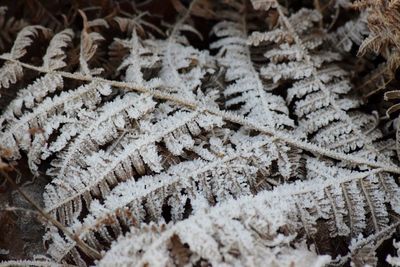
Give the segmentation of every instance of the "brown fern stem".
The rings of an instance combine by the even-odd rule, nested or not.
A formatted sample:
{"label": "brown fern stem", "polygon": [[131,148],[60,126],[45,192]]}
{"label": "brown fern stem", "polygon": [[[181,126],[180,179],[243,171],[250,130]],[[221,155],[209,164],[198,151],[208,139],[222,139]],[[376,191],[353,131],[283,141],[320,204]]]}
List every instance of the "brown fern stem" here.
{"label": "brown fern stem", "polygon": [[0,59],[12,62],[19,64],[23,67],[29,69],[42,73],[60,75],[65,78],[89,82],[93,82],[106,83],[114,87],[125,89],[141,93],[146,93],[156,98],[156,99],[167,100],[186,107],[193,110],[197,110],[221,117],[225,120],[245,126],[252,129],[274,137],[294,147],[300,148],[304,150],[334,159],[358,165],[366,165],[375,168],[380,168],[386,172],[400,174],[400,169],[398,166],[385,164],[380,162],[374,162],[363,158],[334,151],[319,146],[303,140],[299,140],[288,134],[278,130],[260,125],[239,115],[234,114],[214,108],[210,108],[205,106],[200,103],[186,100],[173,95],[148,88],[144,86],[126,82],[116,81],[85,75],[78,73],[72,73],[61,71],[52,71],[45,68],[36,66],[18,61],[4,56],[0,56]]}

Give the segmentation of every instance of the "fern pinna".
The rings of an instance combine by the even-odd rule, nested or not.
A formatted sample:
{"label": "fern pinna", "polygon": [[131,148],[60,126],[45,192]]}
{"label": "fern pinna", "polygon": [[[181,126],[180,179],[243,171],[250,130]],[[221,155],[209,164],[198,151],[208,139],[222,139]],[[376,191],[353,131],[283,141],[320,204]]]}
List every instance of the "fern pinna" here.
{"label": "fern pinna", "polygon": [[[61,224],[47,223],[44,238],[48,256],[55,262],[83,266],[95,263],[101,266],[195,266],[200,265],[267,266],[322,266],[326,264],[375,264],[375,249],[396,231],[400,209],[400,192],[395,179],[400,170],[395,161],[394,141],[380,132],[378,117],[366,112],[361,101],[352,92],[353,85],[343,57],[354,43],[359,45],[362,32],[351,37],[343,46],[332,47],[349,25],[327,34],[321,13],[315,9],[286,9],[276,1],[259,1],[232,0],[212,3],[213,9],[219,14],[208,37],[211,41],[208,48],[200,49],[194,40],[203,38],[191,14],[202,9],[201,1],[193,1],[172,25],[166,24],[159,28],[143,19],[141,15],[89,20],[82,10],[78,12],[82,18],[82,30],[78,32],[68,28],[55,33],[42,26],[27,26],[18,33],[10,51],[1,55],[1,91],[16,90],[16,95],[1,114],[0,150],[3,162],[11,163],[25,158],[34,176],[46,175],[50,179],[43,193],[44,211]],[[35,44],[40,41],[46,44],[40,59],[29,57]],[[99,254],[87,255],[79,240]],[[335,249],[334,242],[346,244],[341,252]],[[118,37],[109,39],[110,32],[118,32]],[[101,59],[106,53],[111,57],[108,62]],[[328,238],[330,242],[318,242]]]}

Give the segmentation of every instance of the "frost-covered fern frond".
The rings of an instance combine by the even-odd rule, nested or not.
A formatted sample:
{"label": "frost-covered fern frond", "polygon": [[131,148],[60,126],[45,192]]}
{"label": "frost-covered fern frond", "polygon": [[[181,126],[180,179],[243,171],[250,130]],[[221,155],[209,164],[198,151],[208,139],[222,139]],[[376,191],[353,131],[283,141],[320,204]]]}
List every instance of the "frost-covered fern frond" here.
{"label": "frost-covered fern frond", "polygon": [[247,17],[248,13],[244,2],[237,1],[237,5],[222,5],[220,13],[226,20],[220,22],[214,26],[213,33],[220,39],[210,45],[211,49],[219,49],[217,56],[217,61],[220,67],[224,70],[225,80],[227,86],[223,92],[225,98],[225,107],[229,109],[237,110],[239,114],[244,116],[249,119],[261,124],[271,126],[275,128],[294,127],[293,121],[289,117],[287,108],[284,99],[267,91],[251,58],[250,47],[247,43],[248,25]]}
{"label": "frost-covered fern frond", "polygon": [[78,120],[70,119],[70,122],[66,121],[63,125],[61,130],[62,132],[55,141],[50,143],[43,153],[42,158],[43,159],[52,154],[57,154],[57,159],[52,161],[53,169],[48,169],[48,174],[64,179],[66,175],[70,173],[69,169],[78,167],[85,168],[85,157],[98,151],[100,147],[105,145],[111,141],[120,138],[121,135],[129,131],[133,133],[135,129],[135,125],[140,118],[152,111],[156,103],[148,96],[139,96],[133,93],[128,93],[121,97],[118,97],[99,108],[95,111],[83,110],[77,115]]}
{"label": "frost-covered fern frond", "polygon": [[208,73],[214,73],[213,58],[209,56],[209,52],[205,50],[201,51],[188,44],[186,38],[182,34],[183,31],[192,30],[191,26],[184,24],[176,24],[172,30],[171,35],[165,40],[148,40],[148,44],[155,48],[156,48],[161,60],[161,67],[159,76],[163,83],[164,90],[170,94],[178,96],[188,100],[194,100],[198,101],[202,99],[203,95],[198,90],[202,84],[202,78],[203,80]]}
{"label": "frost-covered fern frond", "polygon": [[[390,140],[382,140],[382,134],[376,127],[378,121],[374,116],[358,111],[360,101],[347,95],[352,87],[348,78],[349,74],[334,63],[342,58],[338,53],[326,51],[322,54],[317,48],[322,45],[323,35],[316,27],[321,17],[317,11],[302,9],[288,18],[282,14],[280,20],[280,26],[270,32],[262,33],[254,32],[248,41],[257,46],[261,45],[272,47],[263,55],[271,61],[259,71],[265,79],[271,80],[278,85],[287,81],[293,81],[287,90],[286,99],[292,114],[297,118],[298,126],[297,131],[307,134],[307,138],[313,143],[333,150],[361,155],[370,159],[388,161],[393,152],[387,144]],[[303,20],[306,16],[309,20]]]}
{"label": "frost-covered fern frond", "polygon": [[[51,31],[46,28],[42,26],[36,25],[38,26],[27,26],[22,29],[18,34],[15,40],[11,49],[9,53],[2,54],[2,57],[8,59],[17,60],[21,58],[26,55],[28,47],[32,44],[34,38],[38,37],[41,32],[45,37],[49,37],[51,35]],[[9,88],[11,85],[16,83],[19,79],[23,77],[23,69],[21,65],[16,62],[7,61],[0,69],[0,88]]]}
{"label": "frost-covered fern frond", "polygon": [[[371,210],[380,215],[377,219],[381,231],[391,226],[384,202],[375,202],[383,192],[375,186],[378,172],[357,172],[329,167],[312,159],[307,163],[314,169],[309,172],[312,180],[278,187],[272,192],[263,192],[254,197],[247,196],[226,202],[211,209],[205,207],[193,216],[185,220],[165,226],[156,226],[151,224],[147,227],[133,228],[127,236],[118,240],[100,263],[107,267],[112,261],[119,266],[163,266],[173,264],[178,259],[190,265],[205,264],[216,266],[223,264],[235,266],[254,266],[280,264],[288,267],[290,261],[298,262],[299,266],[318,263],[322,266],[330,261],[330,256],[313,257],[311,251],[309,257],[291,258],[289,251],[298,246],[302,247],[302,240],[317,233],[317,223],[327,224],[331,236],[342,235],[347,236],[351,230],[355,236],[366,229],[366,225],[371,217]],[[181,246],[181,251],[174,251],[174,246]],[[392,208],[398,209],[399,201]]]}
{"label": "frost-covered fern frond", "polygon": [[[159,226],[154,225],[144,226],[140,229],[133,229],[125,236],[118,239],[97,266],[116,266],[121,267],[126,266],[182,266],[187,265],[192,266],[208,264],[212,266],[290,266],[307,267],[312,266],[319,267],[326,266],[331,260],[330,255],[318,255],[315,251],[314,247],[308,248],[305,243],[299,243],[292,246],[288,244],[291,238],[282,238],[265,235],[258,233],[256,229],[252,229],[252,225],[243,225],[235,219],[222,221],[214,221],[215,217],[185,221],[173,227],[163,225]],[[241,233],[233,236],[234,232]],[[252,223],[257,224],[254,218]],[[263,227],[262,223],[257,227]],[[219,249],[223,249],[221,254]]]}
{"label": "frost-covered fern frond", "polygon": [[[128,160],[115,172],[118,176],[106,178],[110,185],[115,179],[122,180],[130,180],[117,186],[103,199],[102,204],[97,200],[91,201],[87,218],[76,220],[70,223],[73,232],[79,232],[83,239],[90,238],[91,245],[97,249],[104,249],[105,242],[109,243],[127,227],[151,220],[156,222],[173,220],[178,221],[197,211],[196,201],[199,197],[206,200],[208,206],[244,195],[255,194],[264,189],[270,176],[272,182],[275,175],[288,177],[281,177],[287,180],[292,175],[299,172],[300,156],[297,151],[280,143],[273,143],[271,139],[261,136],[254,137],[232,133],[221,136],[225,140],[213,137],[209,140],[199,139],[191,150],[199,156],[191,161],[184,161],[168,168],[164,171],[159,170],[159,174],[143,176],[135,179],[130,179],[131,173],[126,173],[127,169],[132,169]],[[64,258],[77,262],[75,244],[64,240],[56,233],[52,233],[52,239],[54,243],[50,248],[49,252],[55,259],[60,260]],[[70,207],[63,208],[67,212],[80,210],[78,200]],[[110,190],[104,188],[107,184],[99,185],[101,193]],[[127,213],[136,215],[135,220],[125,217]],[[64,219],[64,211],[58,212],[60,219]],[[87,203],[89,196],[84,192],[83,197]],[[66,197],[60,196],[58,201],[64,201]],[[49,188],[45,197],[51,197]],[[165,214],[164,209],[170,209],[169,214]],[[77,217],[67,213],[68,218]],[[211,144],[208,149],[206,143]],[[278,167],[276,171],[274,165]],[[114,230],[109,231],[110,227]]]}
{"label": "frost-covered fern frond", "polygon": [[[11,104],[3,115],[6,121],[0,140],[1,148],[8,151],[8,158],[13,159],[20,158],[19,149],[29,152],[29,159],[32,170],[36,170],[35,164],[40,163],[40,153],[46,141],[54,131],[62,124],[71,121],[77,114],[81,108],[94,109],[101,99],[101,95],[107,95],[111,93],[111,88],[106,84],[101,84],[94,82],[87,85],[83,85],[73,90],[56,95],[52,98],[48,97],[41,100],[39,95],[34,99],[43,101],[39,103],[35,103],[31,96],[38,90],[42,90],[39,94],[43,92],[42,88],[46,88],[49,92],[54,92],[58,87],[62,86],[63,79],[59,76],[55,75],[48,75],[38,80],[31,86],[26,89],[21,91],[21,97],[27,98],[17,99]],[[13,112],[20,112],[23,105],[30,108],[32,111],[18,114]]]}
{"label": "frost-covered fern frond", "polygon": [[[37,170],[37,165],[42,160],[52,156],[66,145],[75,133],[70,132],[79,130],[70,128],[81,126],[88,122],[89,117],[94,116],[97,108],[103,104],[104,96],[109,96],[112,92],[110,84],[99,81],[92,81],[88,78],[89,83],[85,84],[72,82],[67,78],[83,77],[78,73],[68,73],[61,71],[66,68],[72,69],[71,62],[66,50],[72,49],[74,34],[71,29],[66,29],[54,35],[50,41],[42,58],[42,66],[35,67],[43,70],[46,74],[38,78],[25,88],[19,90],[16,97],[7,107],[0,118],[2,133],[0,139],[0,146],[5,157],[10,160],[15,160],[19,158],[19,148],[28,153],[28,157],[33,171]],[[97,47],[96,42],[102,39],[97,32],[89,33],[90,28],[100,26],[105,26],[105,22],[101,20],[95,21],[89,21],[85,20],[83,33],[81,35],[81,42],[79,46],[80,58],[77,68],[89,77],[100,70],[90,69],[89,62],[96,52]],[[11,60],[4,63],[3,68],[11,64],[21,69],[24,63],[18,60],[27,53],[26,49],[33,42],[31,37],[38,34],[39,30],[46,33],[50,31],[40,26],[29,26],[20,32],[10,53],[2,55],[3,59]],[[48,140],[51,135],[66,130],[58,138],[59,142],[48,144]],[[58,74],[53,72],[61,70]],[[114,105],[119,102],[115,101]]]}
{"label": "frost-covered fern frond", "polygon": [[65,67],[67,64],[65,61],[67,56],[64,50],[65,48],[71,45],[72,40],[74,36],[74,32],[68,28],[54,35],[49,44],[47,48],[46,53],[43,58],[43,67],[48,70],[51,71],[57,70]]}
{"label": "frost-covered fern frond", "polygon": [[[55,34],[51,40],[43,57],[43,67],[49,71],[57,70],[66,66],[66,61],[65,63],[66,56],[65,51],[62,50],[72,42],[73,32],[69,29],[65,29],[59,33]],[[50,34],[51,31],[41,26],[27,26],[19,33],[10,52],[2,55],[5,58],[15,60],[21,59],[27,52],[28,47],[33,43],[32,38],[36,36],[42,31],[46,36]],[[12,84],[16,83],[23,75],[23,68],[20,63],[13,61],[6,61],[0,70],[0,86],[7,88]],[[42,86],[45,88],[37,89],[42,91],[42,97],[46,96],[46,86]],[[53,91],[49,90],[47,92],[51,93]],[[38,81],[40,84],[40,79]],[[28,92],[30,89],[27,89]]]}
{"label": "frost-covered fern frond", "polygon": [[360,46],[364,39],[369,33],[367,22],[367,14],[364,12],[357,18],[349,21],[328,35],[328,41],[331,45],[333,47],[339,51],[350,52],[350,51],[354,45],[358,47]]}
{"label": "frost-covered fern frond", "polygon": [[[212,118],[186,112],[177,112],[177,113],[154,123],[147,121],[138,121],[136,128],[132,128],[132,133],[128,133],[120,140],[115,139],[118,143],[113,151],[100,151],[95,153],[83,162],[88,168],[81,168],[79,160],[77,166],[70,162],[71,166],[65,165],[71,169],[70,173],[65,173],[66,170],[62,168],[58,171],[64,171],[64,176],[58,177],[48,185],[44,196],[46,208],[49,212],[57,214],[57,218],[64,223],[72,220],[80,213],[83,199],[88,206],[92,198],[91,194],[104,197],[109,191],[111,187],[116,185],[118,181],[123,181],[135,178],[138,179],[148,173],[159,172],[168,164],[167,158],[169,153],[178,156],[184,154],[186,150],[193,150],[195,142],[192,136],[200,135],[204,129],[209,131],[222,124],[218,118]],[[158,145],[161,141],[169,152],[164,156],[158,155],[161,151]]]}
{"label": "frost-covered fern frond", "polygon": [[185,99],[193,101],[203,100],[204,95],[199,92],[202,82],[206,75],[213,73],[215,71],[214,60],[206,50],[199,50],[191,46],[184,34],[187,32],[193,33],[201,38],[200,33],[190,25],[185,23],[185,21],[179,21],[171,27],[169,35],[166,39],[161,39],[149,38],[142,41],[134,30],[130,40],[118,40],[124,46],[130,49],[130,54],[124,60],[119,69],[126,69],[124,80],[130,82],[152,88],[158,87],[162,84],[163,91],[169,94],[178,96]]}
{"label": "frost-covered fern frond", "polygon": [[[207,114],[200,110],[189,110],[172,103],[155,103],[149,96],[133,99],[130,105],[128,98],[106,104],[97,111],[98,115],[83,111],[77,115],[79,121],[63,124],[61,131],[60,140],[50,144],[46,157],[62,150],[52,164],[55,168],[48,172],[57,178],[46,187],[45,204],[48,211],[66,225],[79,216],[83,205],[89,206],[92,199],[105,197],[114,186],[121,182],[131,179],[137,180],[148,174],[158,173],[181,161],[203,156],[196,145],[197,139],[212,131],[217,131],[224,123],[220,117]],[[176,42],[174,37],[170,37],[165,40],[140,40],[134,30],[130,40],[120,41],[130,48],[130,53],[120,66],[120,70],[126,70],[124,80],[147,86],[157,86],[161,83],[166,90],[174,89],[177,94],[192,98],[200,87],[206,65],[201,66],[203,61],[198,57],[203,53],[191,47]],[[154,79],[145,77],[149,68],[158,75]],[[169,49],[177,49],[178,55],[169,55]],[[181,72],[181,68],[191,68],[193,65],[193,70]],[[187,58],[192,56],[195,63],[187,62]],[[207,101],[201,90],[199,96],[203,97],[202,101]],[[142,120],[138,117],[150,111]],[[171,161],[171,157],[176,159]]]}
{"label": "frost-covered fern frond", "polygon": [[[2,150],[8,150],[8,158],[14,160],[19,158],[19,148],[27,152],[33,172],[37,169],[36,164],[40,162],[40,153],[41,148],[49,137],[60,125],[73,119],[81,108],[94,109],[101,100],[101,95],[110,95],[110,85],[96,82],[80,86],[74,90],[64,87],[64,79],[61,75],[49,73],[61,69],[67,66],[65,49],[71,45],[74,34],[71,29],[65,29],[52,37],[43,56],[42,68],[48,72],[43,76],[36,79],[33,83],[18,91],[17,96],[8,106],[0,118],[2,125],[2,134],[0,138],[0,146]],[[19,33],[10,52],[2,55],[2,59],[8,59],[1,68],[10,70],[9,66],[13,66],[13,71],[3,71],[6,75],[3,80],[8,86],[10,82],[15,83],[18,77],[22,78],[22,62],[18,61],[27,53],[27,49],[33,42],[32,38],[42,32],[49,36],[50,31],[42,26],[28,26]],[[61,94],[55,91],[61,89]]]}
{"label": "frost-covered fern frond", "polygon": [[[151,88],[156,87],[156,84],[160,82],[158,77],[153,77],[149,75],[158,71],[157,70],[161,65],[161,60],[160,56],[157,52],[156,47],[149,45],[145,40],[141,40],[137,34],[135,29],[134,31],[133,29],[131,38],[128,40],[117,40],[121,45],[129,49],[129,54],[123,61],[117,70],[125,70],[125,75],[124,80],[128,82],[134,82],[141,85],[146,85]],[[149,81],[149,76],[151,77]]]}
{"label": "frost-covered fern frond", "polygon": [[[58,60],[55,68],[67,64],[66,68],[78,71],[82,70],[82,60],[74,65],[69,64],[68,58],[60,57],[60,50],[64,49],[72,36],[68,30],[58,34],[53,38],[60,41],[51,42],[54,48],[47,51],[44,57],[46,62],[45,67],[36,66],[2,56],[1,57],[7,63],[14,63],[37,72],[58,75],[68,80],[69,85],[72,79],[72,86],[63,90],[69,92],[71,87],[75,88],[82,81],[97,83],[115,87],[114,93],[120,94],[122,90],[133,90],[142,93],[148,93],[160,101],[170,101],[176,107],[183,106],[192,110],[203,110],[207,114],[215,115],[226,121],[240,124],[264,134],[273,135],[292,145],[297,146],[312,152],[332,156],[332,151],[322,149],[301,141],[298,136],[287,136],[263,126],[253,119],[248,119],[218,110],[219,103],[217,103],[218,93],[208,88],[203,88],[202,80],[213,73],[215,68],[212,57],[206,52],[198,50],[187,44],[187,38],[181,34],[184,30],[194,31],[183,22],[179,22],[172,28],[170,37],[165,40],[156,40],[152,38],[143,41],[134,39],[136,34],[132,34],[132,39],[122,42],[132,49],[131,53],[121,66],[120,71],[127,70],[124,78],[125,82],[108,80],[93,76],[97,72],[94,68],[92,73],[83,74],[56,70],[49,71],[49,59]],[[278,108],[279,104],[273,102],[281,103],[279,95],[268,95],[274,100],[270,103],[271,113],[276,113],[287,122],[291,120],[285,117],[285,106]],[[243,106],[246,109],[253,107],[252,114],[255,118],[261,118],[265,109],[258,108],[255,102],[250,100],[250,107]],[[135,57],[143,59],[143,65],[135,70],[132,63]],[[35,149],[28,151],[37,163],[40,153]],[[86,29],[96,28],[100,22],[87,22]],[[334,154],[334,157],[340,160],[347,160],[348,156],[344,154]],[[137,55],[133,48],[136,43],[140,44]],[[364,158],[353,158],[354,162],[365,162]],[[110,98],[103,97],[98,101],[108,101]],[[39,147],[40,142],[36,142],[32,147]],[[78,50],[84,52],[83,43]],[[38,141],[43,137],[34,136]],[[330,52],[325,57],[333,57]],[[1,118],[2,125],[6,118]],[[53,97],[57,97],[57,95],[49,94]],[[143,84],[144,80],[150,83]],[[315,20],[313,15],[311,19]],[[88,48],[92,52],[94,51]]]}
{"label": "frost-covered fern frond", "polygon": [[103,71],[101,68],[90,69],[89,65],[89,61],[92,59],[96,52],[98,47],[98,43],[105,38],[98,32],[91,29],[97,27],[108,27],[107,22],[103,19],[96,19],[92,21],[88,21],[86,16],[84,12],[80,10],[79,12],[83,19],[83,28],[81,32],[81,37],[79,57],[80,72],[86,76],[90,76],[94,75],[99,74]]}

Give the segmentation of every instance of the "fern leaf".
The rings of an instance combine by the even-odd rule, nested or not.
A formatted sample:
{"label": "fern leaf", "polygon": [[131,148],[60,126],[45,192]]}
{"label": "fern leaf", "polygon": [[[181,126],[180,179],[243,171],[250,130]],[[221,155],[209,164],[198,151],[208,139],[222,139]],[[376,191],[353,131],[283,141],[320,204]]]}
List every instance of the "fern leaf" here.
{"label": "fern leaf", "polygon": [[123,181],[145,175],[148,171],[149,167],[151,171],[158,172],[163,169],[161,156],[158,156],[156,142],[163,141],[172,154],[180,155],[184,152],[183,149],[192,149],[194,142],[191,135],[195,136],[201,134],[201,128],[208,130],[222,124],[218,118],[213,118],[199,114],[194,114],[186,112],[178,112],[154,124],[144,123],[138,127],[144,133],[136,138],[128,136],[122,140],[118,148],[110,153],[106,153],[102,152],[93,156],[88,163],[90,167],[87,171],[81,170],[73,171],[70,175],[73,177],[59,178],[53,181],[53,185],[48,185],[46,192],[44,196],[47,209],[52,212],[57,212],[59,220],[63,222],[72,220],[75,217],[69,214],[64,217],[64,210],[73,210],[68,207],[77,206],[81,206],[82,201],[81,197],[85,199],[86,205],[89,205],[91,200],[90,194],[105,196],[110,189],[110,185],[115,185],[117,181]]}
{"label": "fern leaf", "polygon": [[[73,116],[77,111],[81,107],[93,108],[100,100],[101,94],[110,94],[109,87],[110,86],[93,82],[93,83],[81,86],[74,90],[66,92],[62,92],[59,96],[55,96],[52,98],[46,98],[32,108],[32,112],[28,111],[22,114],[14,114],[15,108],[22,107],[21,100],[25,103],[32,104],[28,102],[32,92],[36,90],[40,91],[44,81],[48,91],[55,91],[57,87],[62,86],[62,81],[61,77],[54,76],[54,80],[50,76],[40,81],[23,91],[21,95],[22,99],[15,100],[16,107],[10,106],[9,112],[4,116],[8,116],[8,124],[4,127],[0,141],[2,147],[10,151],[10,159],[19,159],[19,149],[29,151],[32,144],[32,135],[38,134],[44,136],[45,141],[60,124],[60,120],[51,120],[51,118],[65,112],[65,116]],[[43,138],[33,139],[42,142]],[[38,100],[40,96],[35,98]]]}
{"label": "fern leaf", "polygon": [[[249,266],[260,265],[252,260],[262,259],[263,265],[267,262],[276,263],[276,256],[265,250],[270,243],[276,251],[283,251],[289,242],[301,243],[301,239],[291,234],[298,232],[298,227],[304,227],[304,223],[296,224],[302,221],[297,203],[310,203],[311,206],[300,208],[305,212],[312,209],[314,205],[325,205],[320,209],[325,212],[334,212],[335,208],[343,211],[344,207],[338,206],[338,202],[330,197],[326,192],[332,190],[338,186],[352,182],[359,182],[369,178],[368,173],[353,173],[349,176],[344,170],[343,176],[324,179],[319,179],[278,187],[272,192],[263,192],[254,197],[245,196],[236,200],[231,200],[210,210],[199,211],[196,215],[177,223],[159,227],[153,226],[133,228],[126,238],[121,238],[104,258],[104,263],[108,265],[109,259],[114,259],[114,263],[119,259],[123,262],[140,266],[145,265],[157,266],[159,260],[165,264],[172,261],[174,256],[170,249],[171,236],[178,236],[182,243],[187,245],[187,253],[190,257],[190,264],[195,264],[200,257],[206,263],[214,265],[224,264]],[[316,225],[316,218],[323,218],[336,224],[343,224],[335,218],[327,217],[323,214],[309,214],[308,223]],[[311,199],[317,196],[323,197],[316,202]],[[277,232],[283,228],[287,229],[284,234]],[[119,244],[123,246],[127,245],[129,249],[120,249]],[[139,248],[145,248],[143,253],[139,253]],[[133,237],[137,241],[132,243]],[[264,259],[262,255],[268,255]],[[235,256],[231,256],[233,251]],[[118,254],[119,258],[114,258]],[[329,261],[329,257],[324,259]]]}
{"label": "fern leaf", "polygon": [[[85,114],[88,112],[82,112],[82,114],[77,116],[83,119],[70,123],[64,125],[61,133],[55,142],[49,144],[46,155],[42,156],[43,159],[57,152],[57,159],[52,161],[53,168],[48,170],[48,174],[61,178],[63,178],[69,173],[68,168],[79,166],[85,167],[83,157],[90,155],[91,150],[93,154],[100,149],[98,148],[118,138],[118,132],[128,129],[128,125],[153,109],[155,104],[149,97],[137,97],[134,93],[129,93],[121,98],[117,98],[101,107],[93,114]],[[77,136],[71,143],[70,141],[76,134]]]}
{"label": "fern leaf", "polygon": [[161,62],[160,61],[161,59],[154,46],[147,45],[141,41],[134,30],[132,33],[132,36],[128,43],[121,40],[122,45],[130,49],[130,53],[128,57],[127,56],[117,70],[126,69],[124,80],[128,82],[134,82],[141,85],[145,85],[153,87],[158,87],[154,85],[160,78],[155,78],[150,81],[146,81],[147,74],[144,70],[151,70],[156,68],[160,66]]}
{"label": "fern leaf", "polygon": [[51,71],[56,70],[62,68],[66,66],[66,62],[64,62],[66,55],[62,48],[67,47],[72,40],[74,34],[71,29],[66,29],[54,35],[48,46],[46,53],[43,58],[43,67]]}
{"label": "fern leaf", "polygon": [[83,28],[81,34],[80,52],[79,55],[80,71],[85,75],[90,76],[98,74],[102,72],[102,69],[94,69],[90,70],[89,66],[89,62],[95,54],[98,48],[98,43],[105,39],[101,34],[95,31],[91,31],[90,27],[91,28],[96,26],[109,27],[106,21],[102,19],[97,19],[93,21],[88,21],[86,16],[83,11],[79,10],[79,12],[83,19]]}
{"label": "fern leaf", "polygon": [[33,43],[33,38],[34,38],[38,37],[39,33],[40,32],[44,34],[46,36],[50,36],[52,32],[48,29],[44,27],[39,25],[34,25],[36,26],[28,26],[22,29],[18,34],[14,42],[10,52],[6,55],[10,58],[13,59],[19,59],[23,57],[27,52],[27,48]]}
{"label": "fern leaf", "polygon": [[[27,53],[27,49],[33,42],[34,38],[38,37],[40,31],[46,38],[52,33],[46,28],[38,25],[36,26],[27,26],[22,29],[18,34],[9,53],[2,54],[2,57],[10,59],[17,60],[23,57]],[[9,88],[13,84],[17,82],[23,75],[23,71],[22,67],[19,63],[15,62],[6,62],[0,69],[0,87]]]}
{"label": "fern leaf", "polygon": [[[225,148],[220,145],[200,153],[204,158],[183,162],[173,166],[157,175],[141,177],[138,181],[132,179],[117,186],[105,197],[104,204],[100,204],[96,199],[90,204],[90,215],[83,219],[82,224],[80,220],[69,223],[74,232],[78,232],[85,238],[90,238],[91,245],[102,250],[105,243],[100,244],[95,236],[101,236],[101,239],[110,243],[116,235],[121,234],[121,230],[144,221],[149,218],[156,222],[168,220],[162,212],[164,205],[171,206],[171,220],[176,221],[182,220],[190,205],[192,212],[198,211],[195,203],[200,196],[211,205],[215,205],[215,201],[220,203],[235,197],[253,194],[261,190],[256,180],[256,173],[271,174],[273,169],[272,165],[277,163],[282,169],[296,160],[295,158],[288,162],[281,158],[281,155],[268,138],[255,137],[253,138],[235,135],[231,137],[236,146],[234,151],[229,145]],[[51,251],[62,252],[63,257],[72,256],[75,249],[73,244],[61,248],[57,243],[58,237],[54,237],[54,247]],[[132,220],[127,214],[134,214],[136,219]],[[113,227],[112,232],[107,231],[108,227]],[[107,222],[112,222],[116,224],[112,226]],[[218,140],[210,142],[217,144]],[[276,144],[280,147],[285,147],[281,144]],[[220,179],[213,179],[216,175]],[[221,153],[224,157],[218,157]],[[199,148],[193,150],[198,152]]]}
{"label": "fern leaf", "polygon": [[[264,45],[269,43],[274,46],[276,50],[274,54],[266,53],[271,62],[261,69],[261,74],[276,83],[292,79],[296,81],[288,88],[287,101],[288,105],[293,107],[292,112],[298,119],[299,126],[298,131],[308,133],[308,138],[314,143],[339,151],[359,153],[359,148],[368,151],[367,158],[373,158],[381,157],[378,160],[389,161],[391,160],[382,156],[372,144],[383,135],[377,131],[371,130],[372,118],[368,118],[367,114],[353,116],[350,111],[356,110],[361,103],[357,100],[345,96],[351,88],[347,73],[333,63],[341,58],[335,53],[318,54],[315,49],[322,44],[321,38],[314,34],[313,27],[322,17],[314,11],[303,9],[284,19],[281,25],[281,31],[286,31],[291,38],[269,38],[273,41],[263,43]],[[308,15],[311,19],[302,22],[301,18]],[[295,49],[296,57],[287,52]],[[279,59],[284,61],[278,63],[276,55],[283,55]],[[362,123],[358,123],[360,118]]]}
{"label": "fern leaf", "polygon": [[[228,108],[240,106],[238,113],[263,125],[271,126],[275,128],[291,127],[295,126],[288,116],[288,110],[282,98],[271,93],[266,92],[258,73],[252,63],[250,49],[247,44],[246,14],[238,21],[230,21],[226,20],[214,25],[213,32],[220,39],[209,46],[213,49],[219,49],[217,57],[217,61],[220,66],[225,69],[225,81],[229,84],[223,93],[227,99],[224,105]],[[243,10],[245,5],[241,5],[238,10]]]}
{"label": "fern leaf", "polygon": [[329,34],[328,38],[329,42],[334,47],[340,51],[350,52],[354,44],[359,47],[364,40],[364,38],[369,32],[367,25],[366,17],[366,13],[364,12],[357,18],[353,20],[348,21],[342,26],[337,29],[333,32]]}

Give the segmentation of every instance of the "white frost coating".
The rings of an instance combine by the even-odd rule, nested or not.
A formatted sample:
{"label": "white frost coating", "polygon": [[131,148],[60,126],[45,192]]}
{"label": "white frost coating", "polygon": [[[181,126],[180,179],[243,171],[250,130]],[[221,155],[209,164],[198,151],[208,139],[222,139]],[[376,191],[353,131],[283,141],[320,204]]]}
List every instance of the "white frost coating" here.
{"label": "white frost coating", "polygon": [[[104,43],[98,26],[108,26],[103,18],[88,22],[84,14],[78,63],[75,46],[79,38],[67,29],[54,35],[45,53],[42,66],[33,66],[23,57],[38,36],[46,35],[44,27],[28,28],[19,33],[11,52],[0,56],[5,62],[0,73],[0,85],[6,87],[20,79],[25,67],[42,76],[20,90],[16,84],[17,96],[0,116],[0,161],[5,165],[26,155],[28,165],[34,174],[45,172],[54,178],[45,188],[44,198],[45,210],[95,251],[103,251],[102,265],[200,266],[209,263],[216,266],[322,266],[332,260],[328,256],[316,254],[320,249],[315,239],[321,235],[334,241],[348,242],[349,255],[341,255],[331,261],[347,263],[376,262],[375,248],[393,232],[400,209],[400,191],[395,179],[389,172],[400,173],[399,167],[392,163],[393,141],[380,133],[378,116],[367,115],[359,98],[351,97],[352,85],[339,52],[326,51],[325,33],[320,28],[321,14],[311,9],[286,10],[274,0],[253,0],[254,8],[270,10],[275,24],[259,27],[255,12],[242,0],[216,1],[218,19],[208,40],[214,40],[207,51],[190,45],[199,32],[188,23],[190,10],[168,29],[166,39],[151,35],[147,30],[130,26],[131,34],[125,41],[115,37],[109,50],[110,62],[103,62],[103,53],[112,35]],[[57,262],[84,266],[94,261],[59,229],[50,225],[45,237],[49,255]],[[356,34],[343,42],[343,49],[348,50],[353,42],[358,43],[361,37]],[[335,244],[328,244],[326,252],[337,255]],[[348,30],[348,25],[337,30],[337,38]],[[124,18],[134,24],[142,18]],[[267,33],[251,32],[258,29],[270,29]],[[390,256],[387,261],[397,263],[397,257]],[[22,82],[30,83],[30,76]]]}
{"label": "white frost coating", "polygon": [[[282,226],[291,229],[297,226],[289,224],[287,219],[296,208],[296,200],[290,197],[291,192],[285,192],[289,187],[294,191],[300,191],[304,188],[301,184],[297,186],[282,187],[273,192],[261,193],[255,197],[243,197],[238,200],[232,200],[211,209],[206,210],[178,223],[158,226],[152,224],[138,229],[134,228],[124,237],[120,237],[99,263],[99,266],[173,266],[176,259],[180,257],[183,263],[191,265],[201,261],[206,262],[214,266],[324,266],[330,262],[330,256],[318,256],[313,247],[309,248],[302,242],[296,244],[294,249],[288,244],[294,240],[295,235],[285,235],[277,232]],[[175,252],[174,247],[182,246],[183,243],[185,247],[179,252]],[[275,205],[280,205],[280,209],[273,209]]]}

